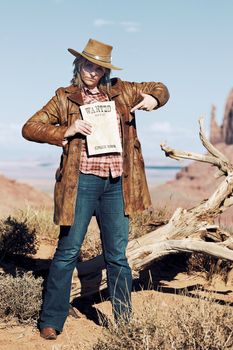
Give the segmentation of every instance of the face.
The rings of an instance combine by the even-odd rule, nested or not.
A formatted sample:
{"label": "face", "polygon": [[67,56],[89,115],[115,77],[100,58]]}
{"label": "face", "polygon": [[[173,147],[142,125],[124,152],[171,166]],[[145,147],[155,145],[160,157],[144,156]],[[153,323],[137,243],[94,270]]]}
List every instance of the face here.
{"label": "face", "polygon": [[98,83],[105,73],[105,68],[91,62],[87,61],[81,70],[80,75],[83,82],[89,89],[93,89],[93,88],[97,87]]}

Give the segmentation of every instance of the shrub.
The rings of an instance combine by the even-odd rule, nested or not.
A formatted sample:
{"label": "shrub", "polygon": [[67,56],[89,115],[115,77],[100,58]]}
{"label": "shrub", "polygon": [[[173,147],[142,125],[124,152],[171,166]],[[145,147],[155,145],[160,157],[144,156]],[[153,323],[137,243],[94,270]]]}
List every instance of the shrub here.
{"label": "shrub", "polygon": [[36,210],[28,207],[24,210],[19,210],[13,215],[7,218],[0,221],[0,252],[1,256],[0,260],[2,260],[6,254],[10,255],[17,254],[25,256],[29,256],[33,255],[37,252],[38,246],[38,240],[42,238],[55,239],[58,237],[59,227],[53,224],[52,217],[52,213],[46,210]]}
{"label": "shrub", "polygon": [[21,222],[25,222],[28,228],[35,231],[37,237],[40,238],[56,239],[58,237],[59,231],[59,226],[55,225],[53,222],[53,213],[50,211],[46,209],[34,209],[29,206],[26,209],[17,211],[14,216],[17,221]]}
{"label": "shrub", "polygon": [[37,250],[37,243],[36,233],[34,228],[27,224],[26,220],[19,220],[13,217],[9,216],[8,218],[0,222],[0,247],[1,261],[5,256],[6,254],[10,255],[15,254],[19,254],[24,256],[29,255],[35,254]]}
{"label": "shrub", "polygon": [[129,232],[129,239],[131,240],[142,236],[149,232],[153,231],[154,230],[158,227],[162,225],[167,223],[171,215],[171,213],[167,208],[166,206],[162,207],[158,207],[152,210],[147,210],[140,214],[135,215],[131,217],[130,221]]}
{"label": "shrub", "polygon": [[210,256],[206,254],[198,253],[193,253],[188,257],[187,264],[187,271],[189,274],[197,272],[202,272],[204,273],[207,280],[211,282],[214,276],[218,275],[226,283],[228,280],[228,276],[229,272],[233,269],[233,263],[230,261],[220,259]]}
{"label": "shrub", "polygon": [[102,254],[102,247],[100,238],[100,234],[96,230],[90,229],[89,229],[86,235],[80,251],[80,255],[79,257],[80,261],[85,261],[93,258],[98,255]]}
{"label": "shrub", "polygon": [[30,271],[20,276],[19,275],[15,277],[8,275],[0,276],[0,318],[5,322],[13,319],[18,321],[21,323],[34,323],[38,318],[41,305],[42,301],[42,285],[43,279],[34,277]]}
{"label": "shrub", "polygon": [[105,338],[99,339],[98,343],[94,346],[93,350],[136,350],[187,350],[221,350],[233,348],[233,334],[232,330],[233,312],[230,306],[221,306],[210,301],[208,299],[204,300],[197,298],[189,300],[185,298],[181,301],[176,300],[173,304],[159,304],[159,302],[152,303],[151,301],[147,301],[142,308],[141,313],[136,316],[134,315],[132,319],[129,323],[120,322],[116,325],[110,324],[109,328],[105,331]]}

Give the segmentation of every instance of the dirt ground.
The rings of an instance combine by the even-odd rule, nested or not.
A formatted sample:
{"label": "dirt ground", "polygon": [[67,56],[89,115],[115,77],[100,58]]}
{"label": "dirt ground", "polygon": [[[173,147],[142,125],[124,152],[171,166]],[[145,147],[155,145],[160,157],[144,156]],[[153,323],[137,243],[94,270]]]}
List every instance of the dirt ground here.
{"label": "dirt ground", "polygon": [[[96,324],[95,320],[88,319],[86,315],[79,312],[75,308],[78,318],[71,316],[68,317],[63,331],[55,341],[48,341],[40,337],[38,329],[29,325],[21,326],[13,324],[0,324],[0,350],[44,350],[91,350],[99,338],[103,337],[106,330],[103,326]],[[188,297],[196,293],[196,288],[202,286],[202,290],[197,291],[205,295],[210,290],[214,291],[214,298],[217,302],[222,301],[233,304],[233,279],[226,284],[219,278],[214,279],[211,284],[207,283],[203,276],[199,274],[190,276],[185,273],[179,273],[170,281],[164,280],[160,280],[160,287],[156,290],[140,290],[133,292],[132,299],[134,312],[140,314],[140,310],[144,307],[144,303],[149,301],[152,308],[155,303],[161,311],[164,307],[174,305],[180,302],[192,302],[193,298]],[[94,305],[98,312],[110,319],[111,317],[111,307],[110,302],[104,301]]]}
{"label": "dirt ground", "polygon": [[[198,273],[189,276],[183,269],[177,256],[174,265],[173,261],[169,264],[160,262],[155,262],[151,267],[150,272],[144,271],[141,276],[141,281],[135,284],[135,290],[132,295],[133,309],[135,313],[140,315],[140,311],[145,303],[151,303],[151,308],[156,303],[161,311],[166,306],[171,306],[177,304],[185,299],[187,303],[193,302],[193,295],[198,292],[201,296],[205,296],[209,290],[214,292],[213,298],[217,302],[226,302],[233,305],[233,270],[232,270],[226,283],[219,277],[212,278],[211,283],[206,280],[204,274]],[[48,341],[40,337],[38,329],[34,326],[0,323],[0,350],[91,350],[98,339],[104,337],[106,329],[84,312],[76,311],[78,317],[69,316],[65,324],[64,330],[55,341]],[[40,246],[35,258],[48,259],[52,257],[55,249],[55,243],[44,239],[40,241]],[[111,318],[111,306],[109,302],[106,301],[97,303],[92,307],[108,318]]]}
{"label": "dirt ground", "polygon": [[5,199],[0,201],[0,218],[3,218],[13,214],[15,211],[24,209],[30,206],[33,208],[45,208],[51,210],[53,202],[52,198],[48,195],[38,190],[27,184],[16,181],[17,180],[10,179],[0,174],[0,196]]}

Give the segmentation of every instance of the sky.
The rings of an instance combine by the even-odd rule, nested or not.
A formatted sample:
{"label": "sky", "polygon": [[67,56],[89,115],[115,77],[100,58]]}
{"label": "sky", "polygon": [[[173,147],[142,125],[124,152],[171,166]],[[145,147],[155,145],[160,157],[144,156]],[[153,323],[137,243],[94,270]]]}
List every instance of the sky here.
{"label": "sky", "polygon": [[61,86],[68,86],[72,77],[72,65],[74,57],[66,50],[70,47],[78,51],[83,51],[89,37],[113,45],[112,63],[124,69],[117,72],[117,76],[124,80],[133,81],[162,81],[170,90],[170,100],[164,107],[152,112],[136,112],[138,134],[141,141],[146,164],[166,164],[167,160],[160,148],[160,144],[166,142],[170,147],[187,151],[204,152],[198,136],[198,118],[203,115],[207,132],[209,128],[211,105],[217,106],[217,120],[221,124],[223,116],[226,99],[233,86],[233,47],[232,43],[233,31],[233,0],[146,0],[142,1],[132,0],[90,0],[86,1],[70,0],[0,0],[0,29],[1,59],[0,72],[1,82],[0,145],[1,149],[0,161],[29,160],[42,159],[48,161],[57,159],[62,151],[59,147],[28,142],[21,137],[21,129],[24,122],[43,106],[53,96],[56,89]]}

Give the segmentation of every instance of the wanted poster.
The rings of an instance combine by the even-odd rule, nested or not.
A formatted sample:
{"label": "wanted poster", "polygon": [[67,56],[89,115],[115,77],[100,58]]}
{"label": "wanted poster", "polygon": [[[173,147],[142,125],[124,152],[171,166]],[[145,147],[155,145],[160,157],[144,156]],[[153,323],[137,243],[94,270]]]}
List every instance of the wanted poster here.
{"label": "wanted poster", "polygon": [[87,135],[87,146],[89,155],[95,155],[114,152],[121,153],[122,149],[120,136],[115,105],[115,101],[106,101],[104,102],[97,102],[80,106],[81,111],[83,119],[91,123],[92,125],[92,131],[91,135]]}

